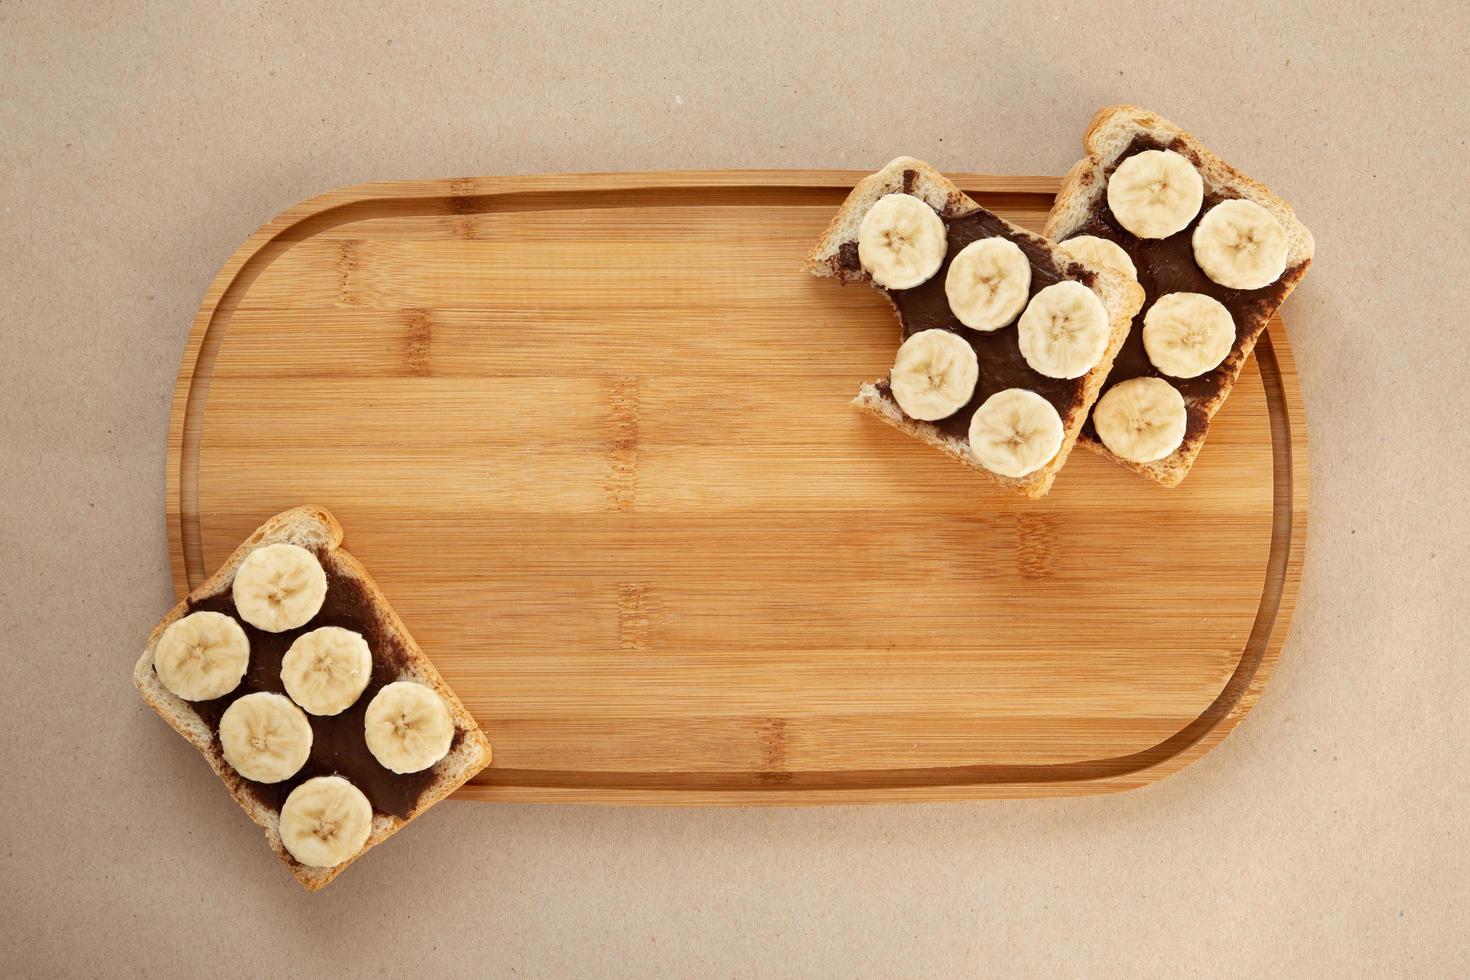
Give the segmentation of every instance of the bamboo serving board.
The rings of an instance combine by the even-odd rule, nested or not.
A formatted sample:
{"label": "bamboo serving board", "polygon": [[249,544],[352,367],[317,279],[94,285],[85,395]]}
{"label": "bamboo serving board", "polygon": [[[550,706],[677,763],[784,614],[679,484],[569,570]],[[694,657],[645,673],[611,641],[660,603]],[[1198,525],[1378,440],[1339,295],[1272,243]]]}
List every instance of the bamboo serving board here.
{"label": "bamboo serving board", "polygon": [[[808,277],[801,260],[860,173],[830,170],[476,178],[372,184],[330,193],[292,208],[249,238],[206,293],[182,362],[169,431],[166,510],[176,591],[198,584],[265,516],[306,501],[328,506],[413,633],[493,738],[496,761],[458,795],[475,799],[702,804],[842,802],[1081,794],[1134,788],[1174,772],[1216,746],[1256,701],[1280,653],[1298,593],[1307,506],[1306,436],[1296,373],[1282,323],[1273,319],[1185,484],[1165,490],[1079,448],[1044,501],[1024,501],[849,406],[859,382],[883,376],[897,348],[898,323],[877,291]],[[1038,230],[1057,187],[1056,179],[957,175],[955,181],[989,209]]]}

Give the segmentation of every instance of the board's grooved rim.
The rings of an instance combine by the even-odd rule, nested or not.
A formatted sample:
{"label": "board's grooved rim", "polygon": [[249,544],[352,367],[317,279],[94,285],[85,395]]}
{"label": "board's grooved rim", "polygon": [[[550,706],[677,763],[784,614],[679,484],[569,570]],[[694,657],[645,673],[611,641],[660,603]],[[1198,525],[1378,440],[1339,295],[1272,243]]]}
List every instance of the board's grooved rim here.
{"label": "board's grooved rim", "polygon": [[[1255,349],[1268,407],[1273,463],[1273,520],[1264,587],[1251,632],[1236,668],[1212,703],[1183,729],[1146,750],[1107,759],[1040,765],[983,765],[909,769],[783,772],[776,782],[759,773],[689,772],[685,773],[487,769],[456,796],[501,799],[500,791],[522,789],[564,791],[571,800],[611,790],[647,795],[651,803],[663,794],[740,794],[742,802],[792,800],[832,791],[856,800],[866,791],[1105,782],[1139,773],[1185,755],[1251,706],[1250,690],[1264,665],[1273,666],[1291,619],[1277,623],[1288,580],[1299,588],[1300,559],[1293,568],[1292,551],[1302,532],[1292,507],[1306,486],[1298,486],[1297,467],[1306,463],[1294,458],[1291,411],[1274,345],[1269,325]],[[239,298],[274,259],[294,244],[382,207],[413,215],[489,213],[508,200],[516,210],[552,207],[548,198],[599,190],[597,186],[561,186],[562,176],[448,182],[424,182],[443,191],[418,197],[395,196],[367,185],[328,194],[285,212],[240,247],[213,284],[198,314],[183,361],[170,424],[168,491],[178,502],[177,536],[170,527],[177,590],[181,597],[205,577],[198,498],[198,467],[203,418],[214,364]],[[709,204],[712,197],[757,193],[797,196],[811,191],[845,193],[857,178],[848,172],[804,173],[756,172],[624,175],[631,183],[618,183],[616,175],[586,175],[590,185],[606,179],[610,194],[660,193],[686,205]],[[954,181],[970,194],[1032,196],[1056,191],[1056,178],[1007,178],[984,175],[958,175]],[[1179,764],[1192,762],[1204,753],[1199,751]],[[340,203],[316,207],[333,198]]]}

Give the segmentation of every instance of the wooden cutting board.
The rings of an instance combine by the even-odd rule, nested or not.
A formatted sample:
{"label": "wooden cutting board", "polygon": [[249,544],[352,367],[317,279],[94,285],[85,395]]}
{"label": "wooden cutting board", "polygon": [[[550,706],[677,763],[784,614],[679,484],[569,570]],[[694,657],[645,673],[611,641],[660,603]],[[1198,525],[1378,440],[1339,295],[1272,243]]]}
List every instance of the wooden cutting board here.
{"label": "wooden cutting board", "polygon": [[[720,172],[463,179],[372,184],[330,193],[293,208],[250,237],[219,274],[203,301],[179,372],[169,435],[166,510],[176,591],[198,584],[265,516],[303,502],[329,506],[413,633],[493,737],[496,762],[459,795],[476,799],[703,804],[916,800],[1081,794],[1138,787],[1177,770],[1218,744],[1256,701],[1279,655],[1298,593],[1307,506],[1306,436],[1297,378],[1282,322],[1273,320],[1186,483],[1164,490],[1079,448],[1044,501],[1026,502],[848,406],[859,382],[884,375],[897,346],[897,322],[877,291],[808,277],[801,260],[860,172]],[[1039,229],[1057,180],[957,174],[955,181],[991,210]]]}

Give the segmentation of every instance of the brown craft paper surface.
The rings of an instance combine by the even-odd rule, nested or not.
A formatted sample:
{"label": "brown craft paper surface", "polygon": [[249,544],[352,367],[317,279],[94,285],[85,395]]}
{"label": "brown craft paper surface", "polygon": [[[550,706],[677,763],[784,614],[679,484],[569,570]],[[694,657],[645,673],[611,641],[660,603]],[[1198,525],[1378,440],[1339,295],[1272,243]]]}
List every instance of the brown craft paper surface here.
{"label": "brown craft paper surface", "polygon": [[[1207,10],[1026,3],[852,6],[613,4],[21,3],[0,1],[0,645],[6,668],[0,974],[22,976],[154,975],[841,976],[1442,976],[1464,971],[1470,910],[1470,669],[1464,509],[1470,454],[1463,421],[1470,110],[1469,7],[1449,2],[1387,10],[1361,3],[1213,4]],[[686,809],[444,803],[313,897],[294,883],[200,758],[137,698],[129,673],[148,631],[173,601],[163,517],[164,445],[178,359],[203,291],[237,246],[272,215],[316,193],[367,180],[490,174],[749,167],[872,169],[905,152],[950,171],[1059,175],[1078,158],[1082,131],[1097,106],[1126,100],[1157,110],[1291,202],[1318,242],[1314,267],[1284,307],[1310,428],[1310,522],[1300,599],[1284,653],[1259,704],[1222,746],[1180,773],[1138,792],[1090,798],[862,807]]]}

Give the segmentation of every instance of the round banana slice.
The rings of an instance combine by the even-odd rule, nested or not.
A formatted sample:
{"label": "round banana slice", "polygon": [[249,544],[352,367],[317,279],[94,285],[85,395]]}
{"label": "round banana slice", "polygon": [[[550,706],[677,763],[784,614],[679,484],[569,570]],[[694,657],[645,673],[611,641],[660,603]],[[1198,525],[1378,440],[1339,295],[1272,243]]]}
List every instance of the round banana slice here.
{"label": "round banana slice", "polygon": [[1141,338],[1150,361],[1163,373],[1180,378],[1194,378],[1217,367],[1231,351],[1235,340],[1235,325],[1229,310],[1213,298],[1200,293],[1176,292],[1159,297],[1145,315]]}
{"label": "round banana slice", "polygon": [[879,285],[893,289],[908,289],[919,285],[931,278],[940,268],[947,249],[945,226],[938,215],[927,203],[912,195],[896,193],[879,198],[863,217],[858,230],[858,248],[860,264]]}
{"label": "round banana slice", "polygon": [[1108,314],[1100,299],[1088,288],[1078,281],[1066,280],[1042,289],[1033,296],[1018,321],[1018,337],[1020,352],[1034,371],[1051,378],[1068,379],[1083,376],[1100,361],[1106,352],[1110,334]]}
{"label": "round banana slice", "polygon": [[260,783],[276,783],[294,776],[307,761],[313,742],[313,733],[306,715],[284,695],[267,692],[257,692],[240,697],[228,707],[220,719],[218,734],[225,759],[243,777]]}
{"label": "round banana slice", "polygon": [[1121,273],[1136,280],[1137,276],[1136,266],[1125,250],[1116,243],[1100,237],[1088,235],[1083,235],[1066,240],[1057,246],[1064,254],[1094,267]]}
{"label": "round banana slice", "polygon": [[1046,465],[1060,450],[1064,435],[1062,422],[1055,408],[1042,396],[1028,389],[1013,388],[1000,391],[986,399],[972,418],[969,429],[969,442],[972,455],[987,470],[1008,477],[1022,477]]}
{"label": "round banana slice", "polygon": [[1170,150],[1146,150],[1127,158],[1116,168],[1107,184],[1107,200],[1110,208],[1122,226],[1138,237],[1154,239],[1165,238],[1184,229],[1199,211],[1203,200],[1203,182],[1198,172],[1186,157]]}
{"label": "round banana slice", "polygon": [[952,260],[945,279],[945,291],[951,311],[967,327],[982,331],[993,331],[1011,323],[1026,305],[1031,281],[1031,265],[1020,248],[1008,239],[992,237],[973,242],[963,248]]}
{"label": "round banana slice", "polygon": [[900,408],[912,419],[935,421],[952,415],[967,403],[972,395],[979,376],[978,360],[973,348],[956,334],[940,329],[929,329],[913,334],[900,347],[890,374],[890,389]]}
{"label": "round banana slice", "polygon": [[1258,204],[1244,200],[1228,200],[1220,203],[1207,212],[1196,227],[1192,239],[1194,258],[1201,269],[1212,281],[1234,289],[1259,289],[1274,282],[1285,272],[1287,255],[1287,232],[1273,214]]}
{"label": "round banana slice", "polygon": [[371,832],[372,808],[365,795],[349,781],[339,776],[323,776],[306,780],[289,794],[280,811],[280,835],[286,850],[301,864],[313,867],[333,867],[347,860],[361,850]]}
{"label": "round banana slice", "polygon": [[359,633],[339,627],[323,627],[298,636],[283,658],[280,676],[287,693],[299,706],[312,715],[329,716],[338,714],[357,701],[371,678],[372,668],[371,654],[367,642]]}
{"label": "round banana slice", "polygon": [[1181,444],[1186,431],[1187,413],[1182,395],[1168,382],[1158,378],[1142,377],[1122,382],[1112,387],[1097,401],[1093,413],[1093,421],[1099,438],[1110,451],[1124,459],[1141,463],[1156,461],[1172,454]]}
{"label": "round banana slice", "polygon": [[165,687],[180,698],[190,701],[205,701],[223,696],[237,687],[247,668],[249,659],[249,641],[242,627],[231,617],[221,612],[194,612],[176,621],[165,630],[154,650],[154,669]]}
{"label": "round banana slice", "polygon": [[304,625],[321,610],[327,588],[326,576],[321,564],[311,552],[297,545],[278,543],[257,548],[245,558],[236,573],[233,584],[233,598],[241,619],[266,632],[281,632]]}
{"label": "round banana slice", "polygon": [[399,681],[384,686],[368,706],[365,717],[365,737],[368,748],[381,765],[398,774],[418,772],[430,767],[448,753],[454,732],[453,719],[446,705],[433,689],[415,682]]}

